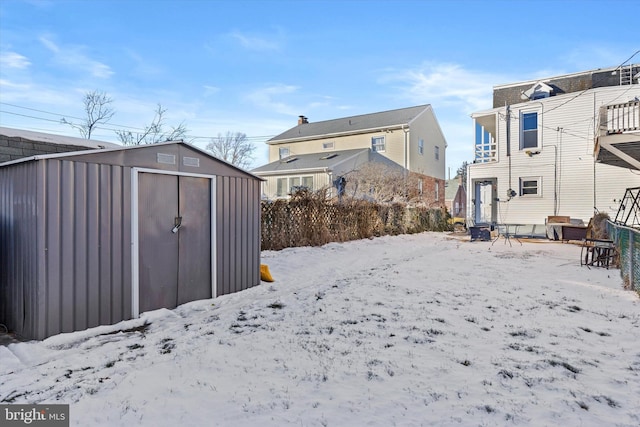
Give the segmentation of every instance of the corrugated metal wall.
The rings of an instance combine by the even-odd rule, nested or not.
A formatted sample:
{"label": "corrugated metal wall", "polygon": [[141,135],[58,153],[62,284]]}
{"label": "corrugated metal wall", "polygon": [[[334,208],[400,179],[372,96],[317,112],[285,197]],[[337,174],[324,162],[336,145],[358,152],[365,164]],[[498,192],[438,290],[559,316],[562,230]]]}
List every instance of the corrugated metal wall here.
{"label": "corrugated metal wall", "polygon": [[236,177],[218,177],[216,191],[216,242],[217,280],[217,296],[232,293],[252,287],[260,283],[259,271],[260,257],[260,180]]}
{"label": "corrugated metal wall", "polygon": [[9,329],[24,337],[39,339],[59,333],[84,329],[102,324],[111,324],[131,316],[130,243],[130,177],[129,168],[52,159],[15,164],[0,169],[1,224],[0,243],[2,257],[0,318]]}
{"label": "corrugated metal wall", "polygon": [[40,174],[36,170],[37,164],[32,162],[15,165],[11,168],[0,168],[0,323],[5,323],[8,328],[19,333],[33,330],[38,319],[37,300],[37,270],[38,218],[37,199],[38,195],[36,183]]}
{"label": "corrugated metal wall", "polygon": [[40,281],[45,315],[44,329],[38,329],[38,338],[64,332],[69,332],[103,324],[110,324],[131,317],[130,242],[130,169],[118,166],[50,159],[45,161],[45,197],[43,209],[44,215],[39,218],[45,230],[44,237],[43,276]]}
{"label": "corrugated metal wall", "polygon": [[[112,324],[132,317],[131,281],[131,167],[79,161],[71,156],[67,158],[48,158],[0,167],[0,323],[5,323],[9,329],[26,338],[41,339],[63,332],[70,332],[104,324]],[[260,179],[244,174],[216,178],[216,262],[217,296],[239,291],[259,284],[260,244]],[[220,162],[220,170],[227,172],[228,166]],[[210,169],[202,172],[216,175]]]}

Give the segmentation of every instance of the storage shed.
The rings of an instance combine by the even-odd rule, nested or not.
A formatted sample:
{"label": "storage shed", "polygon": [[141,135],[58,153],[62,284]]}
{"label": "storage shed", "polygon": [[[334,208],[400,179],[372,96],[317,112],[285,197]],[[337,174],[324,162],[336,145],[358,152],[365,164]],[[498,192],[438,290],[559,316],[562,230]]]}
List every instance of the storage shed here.
{"label": "storage shed", "polygon": [[210,298],[250,288],[260,283],[260,178],[220,160],[182,141],[148,145],[35,156],[0,164],[0,322],[23,338],[36,339],[138,317],[140,313],[160,308],[172,308],[189,301]]}

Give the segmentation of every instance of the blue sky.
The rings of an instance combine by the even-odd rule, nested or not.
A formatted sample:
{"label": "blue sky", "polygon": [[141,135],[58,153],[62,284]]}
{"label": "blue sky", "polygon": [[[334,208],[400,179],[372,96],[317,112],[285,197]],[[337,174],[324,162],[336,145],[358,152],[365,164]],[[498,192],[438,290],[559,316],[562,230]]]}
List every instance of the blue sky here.
{"label": "blue sky", "polygon": [[[448,142],[447,161],[452,177],[460,163],[473,160],[473,124],[469,113],[490,108],[493,85],[619,65],[640,48],[638,33],[639,0],[523,1],[341,1],[107,0],[3,0],[0,4],[0,125],[79,137],[77,131],[60,123],[61,118],[83,117],[82,95],[93,90],[105,91],[113,100],[114,118],[93,134],[95,139],[118,141],[113,129],[141,128],[150,123],[158,103],[167,109],[166,124],[176,125],[184,121],[191,141],[203,148],[209,137],[228,132],[245,132],[258,147],[253,167],[267,163],[265,140],[296,125],[298,114],[317,121],[431,103]],[[640,53],[631,61],[640,62]]]}

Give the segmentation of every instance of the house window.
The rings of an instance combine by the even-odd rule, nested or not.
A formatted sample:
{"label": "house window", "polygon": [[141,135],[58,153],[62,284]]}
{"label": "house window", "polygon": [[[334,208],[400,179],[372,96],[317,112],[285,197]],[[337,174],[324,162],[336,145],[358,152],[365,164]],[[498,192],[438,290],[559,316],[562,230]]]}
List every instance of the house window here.
{"label": "house window", "polygon": [[520,149],[538,148],[538,114],[535,112],[531,113],[521,113],[521,128]]}
{"label": "house window", "polygon": [[437,180],[435,183],[435,201],[438,201],[439,199],[439,183]]}
{"label": "house window", "polygon": [[277,178],[277,182],[276,195],[278,197],[284,197],[288,194],[288,190],[287,183],[288,179],[286,178]]}
{"label": "house window", "polygon": [[332,141],[330,142],[323,142],[322,146],[324,151],[325,150],[334,149],[334,142]]}
{"label": "house window", "polygon": [[435,146],[434,148],[435,148],[434,152],[435,156],[435,160],[439,160],[439,146]]}
{"label": "house window", "polygon": [[285,147],[280,147],[279,150],[279,159],[282,159],[290,156],[290,152],[289,148]]}
{"label": "house window", "polygon": [[418,144],[418,153],[421,155],[425,154],[424,153],[424,141],[423,139],[419,139]]}
{"label": "house window", "polygon": [[294,177],[277,178],[276,185],[276,197],[286,197],[293,192],[305,188],[309,190],[313,190],[313,176],[298,176]]}
{"label": "house window", "polygon": [[527,197],[541,197],[541,177],[525,177],[520,179],[520,196]]}
{"label": "house window", "polygon": [[306,176],[301,178],[302,182],[302,186],[310,190],[313,190],[313,177],[311,176]]}
{"label": "house window", "polygon": [[377,152],[384,152],[385,150],[385,139],[384,135],[379,137],[372,137],[372,151]]}
{"label": "house window", "polygon": [[298,177],[289,177],[289,192],[292,193],[302,189],[313,190],[313,176],[302,176]]}

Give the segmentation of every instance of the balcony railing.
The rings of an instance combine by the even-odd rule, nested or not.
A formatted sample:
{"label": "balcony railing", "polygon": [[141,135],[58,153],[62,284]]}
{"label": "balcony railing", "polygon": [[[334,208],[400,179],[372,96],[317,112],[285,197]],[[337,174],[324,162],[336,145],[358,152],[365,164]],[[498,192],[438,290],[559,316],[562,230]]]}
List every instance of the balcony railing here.
{"label": "balcony railing", "polygon": [[615,134],[620,134],[633,131],[640,131],[640,101],[630,101],[625,103],[607,105],[600,108],[600,115],[599,136],[603,136]]}

